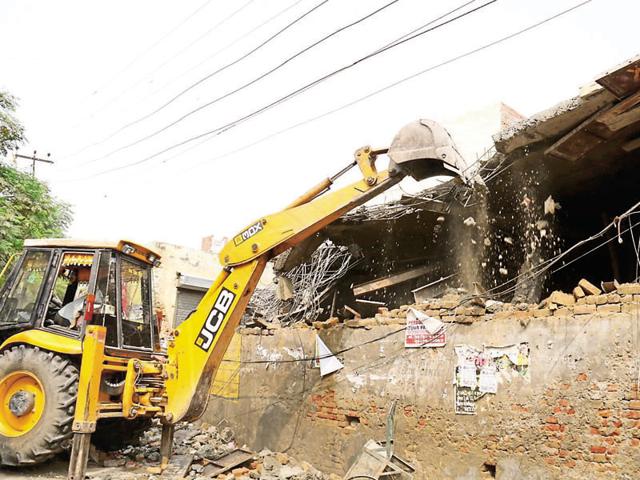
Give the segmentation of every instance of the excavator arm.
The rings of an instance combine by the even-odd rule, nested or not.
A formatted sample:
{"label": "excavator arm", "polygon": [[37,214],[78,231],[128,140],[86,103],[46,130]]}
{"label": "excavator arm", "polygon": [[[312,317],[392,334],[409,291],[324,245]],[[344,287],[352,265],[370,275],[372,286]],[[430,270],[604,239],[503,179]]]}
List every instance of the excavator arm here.
{"label": "excavator arm", "polygon": [[[220,259],[225,268],[205,295],[195,311],[175,330],[168,349],[169,377],[166,382],[168,402],[165,411],[170,417],[172,423],[181,420],[193,420],[201,416],[206,407],[212,380],[268,260],[312,235],[347,212],[360,205],[399,182],[404,176],[402,172],[377,171],[375,165],[376,156],[387,151],[374,151],[364,146],[356,152],[354,162],[335,176],[322,182],[282,211],[262,218],[254,222],[231,240],[220,253]],[[335,180],[356,164],[362,173],[362,179],[335,191],[328,191]]]}
{"label": "excavator arm", "polygon": [[[68,480],[79,480],[84,478],[91,435],[99,419],[108,418],[133,419],[140,416],[155,416],[161,419],[163,426],[161,445],[162,464],[166,465],[170,456],[174,425],[180,421],[193,421],[202,415],[207,405],[211,383],[227,348],[269,259],[302,242],[347,212],[359,206],[398,183],[408,174],[418,181],[431,176],[454,173],[467,183],[468,170],[447,132],[435,122],[420,120],[404,127],[394,139],[389,149],[375,151],[366,146],[356,151],[354,161],[334,176],[324,180],[279,212],[256,220],[231,240],[220,253],[220,260],[224,268],[192,314],[173,331],[168,341],[167,357],[148,360],[115,357],[105,352],[105,326],[88,325],[82,344],[82,358],[73,426],[74,435]],[[125,374],[122,397],[119,402],[100,398],[100,382],[105,372]],[[354,183],[334,191],[330,188],[336,180],[356,165],[363,176]],[[388,170],[378,172],[375,163],[379,155],[387,152],[390,162]]]}

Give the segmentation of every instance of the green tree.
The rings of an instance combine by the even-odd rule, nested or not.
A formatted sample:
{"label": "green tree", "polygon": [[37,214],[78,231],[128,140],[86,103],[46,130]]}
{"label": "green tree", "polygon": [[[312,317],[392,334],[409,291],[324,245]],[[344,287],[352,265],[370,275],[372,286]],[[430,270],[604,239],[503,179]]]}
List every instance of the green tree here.
{"label": "green tree", "polygon": [[[61,237],[71,220],[71,210],[69,205],[54,198],[51,194],[47,185],[32,176],[22,173],[7,165],[0,164],[0,271],[13,253],[20,251],[24,238]],[[16,98],[5,92],[0,92],[0,157],[6,156],[7,152],[16,148],[25,141],[24,128],[14,115],[17,104]]]}
{"label": "green tree", "polygon": [[16,97],[6,92],[0,91],[0,156],[6,156],[9,150],[12,150],[23,144],[26,139],[24,135],[24,128],[21,123],[17,120],[14,114],[18,104]]}
{"label": "green tree", "polygon": [[8,166],[0,165],[0,268],[5,264],[11,254],[20,251],[24,238],[61,237],[71,220],[71,210],[69,205],[54,198],[51,194],[46,184],[29,175],[20,172]]}

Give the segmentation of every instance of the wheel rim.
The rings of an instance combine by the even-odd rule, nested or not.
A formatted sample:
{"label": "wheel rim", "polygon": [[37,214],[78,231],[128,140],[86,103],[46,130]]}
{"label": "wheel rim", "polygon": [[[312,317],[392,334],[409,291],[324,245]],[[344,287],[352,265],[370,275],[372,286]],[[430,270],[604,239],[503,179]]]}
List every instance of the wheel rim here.
{"label": "wheel rim", "polygon": [[17,371],[11,373],[0,380],[0,434],[9,437],[16,437],[26,434],[36,426],[42,415],[45,404],[45,394],[41,382],[33,373],[26,371]]}

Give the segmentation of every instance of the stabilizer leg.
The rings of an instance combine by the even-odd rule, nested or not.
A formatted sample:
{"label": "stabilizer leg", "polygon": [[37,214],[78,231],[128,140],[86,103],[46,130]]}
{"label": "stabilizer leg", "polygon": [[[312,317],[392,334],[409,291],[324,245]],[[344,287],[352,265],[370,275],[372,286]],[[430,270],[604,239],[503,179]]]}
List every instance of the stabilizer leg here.
{"label": "stabilizer leg", "polygon": [[84,480],[85,478],[91,439],[91,433],[75,433],[73,439],[71,455],[67,480]]}
{"label": "stabilizer leg", "polygon": [[163,424],[162,428],[160,449],[161,459],[161,464],[160,466],[163,471],[168,465],[171,455],[175,428],[175,424]]}

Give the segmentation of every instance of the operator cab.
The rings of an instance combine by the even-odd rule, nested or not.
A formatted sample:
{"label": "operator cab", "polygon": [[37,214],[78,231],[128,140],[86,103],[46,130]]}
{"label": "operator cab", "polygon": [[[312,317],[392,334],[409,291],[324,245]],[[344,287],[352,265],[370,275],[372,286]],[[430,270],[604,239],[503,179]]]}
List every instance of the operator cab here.
{"label": "operator cab", "polygon": [[129,241],[122,241],[115,243],[100,243],[82,242],[66,239],[25,240],[25,250],[0,290],[0,342],[21,330],[38,329],[69,337],[82,338],[87,324],[106,326],[106,347],[112,350],[156,353],[160,351],[158,328],[152,310],[152,267],[159,265],[159,255],[151,250]]}

